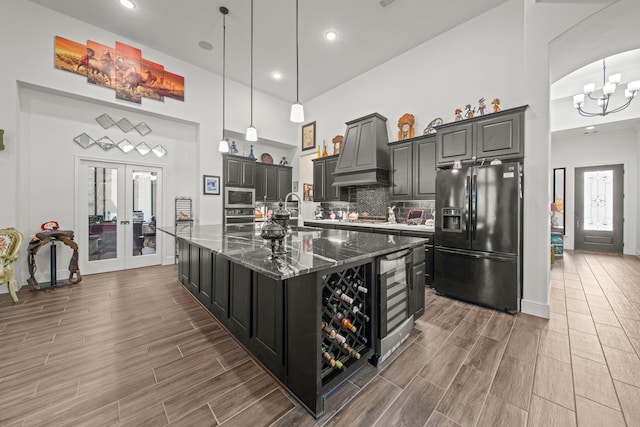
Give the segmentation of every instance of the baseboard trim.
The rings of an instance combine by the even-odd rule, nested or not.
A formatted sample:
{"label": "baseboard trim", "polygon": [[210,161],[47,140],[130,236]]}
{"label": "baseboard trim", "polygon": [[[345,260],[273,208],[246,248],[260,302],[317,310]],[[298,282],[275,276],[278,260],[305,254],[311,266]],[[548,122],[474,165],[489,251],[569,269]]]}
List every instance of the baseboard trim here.
{"label": "baseboard trim", "polygon": [[525,313],[544,318],[549,319],[550,317],[550,305],[541,303],[540,302],[523,299],[521,299],[521,311]]}

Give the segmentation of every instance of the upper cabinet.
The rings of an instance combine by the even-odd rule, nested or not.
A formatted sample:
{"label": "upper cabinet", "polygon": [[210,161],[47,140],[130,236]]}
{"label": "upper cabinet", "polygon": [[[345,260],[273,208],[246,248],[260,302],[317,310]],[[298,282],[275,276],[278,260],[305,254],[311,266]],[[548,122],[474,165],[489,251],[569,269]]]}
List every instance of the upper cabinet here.
{"label": "upper cabinet", "polygon": [[264,163],[256,163],[256,171],[255,198],[256,202],[264,201],[267,202],[273,202],[284,199],[287,194],[292,191],[292,168],[288,166],[275,165]]}
{"label": "upper cabinet", "polygon": [[339,201],[346,201],[348,198],[348,187],[333,186],[335,174],[334,173],[338,163],[339,154],[331,156],[313,159],[313,176],[314,202]]}
{"label": "upper cabinet", "polygon": [[512,109],[438,126],[436,135],[437,143],[437,166],[448,166],[457,161],[461,162],[485,159],[490,160],[494,159],[519,158],[524,156],[524,112],[527,106],[522,106]]}
{"label": "upper cabinet", "polygon": [[410,200],[433,199],[435,195],[436,153],[436,144],[435,135],[427,135],[391,144],[389,148],[392,167],[391,174],[391,181],[390,195],[393,200]]}
{"label": "upper cabinet", "polygon": [[224,186],[254,188],[255,184],[256,164],[256,159],[252,160],[248,158],[225,154],[223,157]]}

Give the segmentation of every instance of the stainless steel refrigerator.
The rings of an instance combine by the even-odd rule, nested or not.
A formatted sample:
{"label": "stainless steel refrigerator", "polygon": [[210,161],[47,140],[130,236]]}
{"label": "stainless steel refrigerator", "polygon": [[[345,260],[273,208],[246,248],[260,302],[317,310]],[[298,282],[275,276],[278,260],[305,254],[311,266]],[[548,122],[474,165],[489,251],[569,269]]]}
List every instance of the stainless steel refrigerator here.
{"label": "stainless steel refrigerator", "polygon": [[505,163],[500,165],[472,166],[455,169],[438,170],[436,177],[435,265],[434,287],[437,292],[462,300],[510,312],[519,311],[521,294],[522,202],[522,182],[521,165],[517,163]]}

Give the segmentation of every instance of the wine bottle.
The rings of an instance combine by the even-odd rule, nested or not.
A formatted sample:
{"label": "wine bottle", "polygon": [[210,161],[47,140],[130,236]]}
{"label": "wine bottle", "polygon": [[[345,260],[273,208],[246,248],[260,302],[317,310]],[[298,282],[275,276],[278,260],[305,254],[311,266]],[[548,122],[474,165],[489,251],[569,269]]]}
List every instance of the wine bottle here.
{"label": "wine bottle", "polygon": [[361,311],[357,306],[353,306],[351,311],[358,316],[359,316],[366,322],[368,322],[370,320],[369,316],[368,316]]}
{"label": "wine bottle", "polygon": [[335,362],[335,367],[340,369],[344,369],[344,365],[340,361],[336,359]]}
{"label": "wine bottle", "polygon": [[327,351],[326,347],[323,346],[322,348],[322,352],[323,356],[327,361],[330,365],[332,367],[336,366],[336,361],[332,354]]}
{"label": "wine bottle", "polygon": [[336,334],[334,330],[335,336],[335,340],[340,344],[344,344],[346,342],[346,338],[340,334],[337,333]]}
{"label": "wine bottle", "polygon": [[322,324],[322,330],[328,334],[329,336],[329,338],[334,339],[337,337],[337,334],[335,330],[328,325],[323,321]]}
{"label": "wine bottle", "polygon": [[341,322],[344,324],[344,317],[343,313],[337,312],[335,312],[333,316],[333,317],[336,321]]}
{"label": "wine bottle", "polygon": [[357,329],[348,318],[344,317],[342,317],[341,322],[344,327],[351,331],[355,333],[357,330]]}
{"label": "wine bottle", "polygon": [[343,293],[340,293],[340,299],[351,305],[352,305],[354,301],[353,298],[352,298],[347,295]]}
{"label": "wine bottle", "polygon": [[346,343],[344,343],[343,342],[342,347],[350,356],[357,358],[355,359],[360,359],[361,355]]}
{"label": "wine bottle", "polygon": [[359,292],[366,293],[364,294],[368,293],[368,289],[366,287],[359,285],[358,284],[356,288]]}

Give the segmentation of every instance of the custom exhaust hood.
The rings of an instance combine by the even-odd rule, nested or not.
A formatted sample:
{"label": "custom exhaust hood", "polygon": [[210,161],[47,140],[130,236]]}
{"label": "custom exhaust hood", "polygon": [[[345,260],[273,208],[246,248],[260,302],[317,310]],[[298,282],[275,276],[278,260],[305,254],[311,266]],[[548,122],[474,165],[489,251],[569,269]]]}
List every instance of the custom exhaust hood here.
{"label": "custom exhaust hood", "polygon": [[380,185],[388,187],[390,166],[386,118],[377,113],[369,115],[346,123],[347,127],[345,132],[344,143],[340,153],[334,175],[334,181],[333,185],[338,187],[351,186]]}

